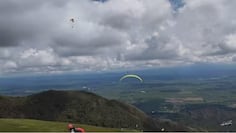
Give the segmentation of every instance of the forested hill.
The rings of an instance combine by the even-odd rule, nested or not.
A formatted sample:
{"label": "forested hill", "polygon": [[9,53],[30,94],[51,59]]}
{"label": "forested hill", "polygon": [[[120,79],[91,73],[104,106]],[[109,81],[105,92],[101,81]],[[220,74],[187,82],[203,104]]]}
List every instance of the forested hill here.
{"label": "forested hill", "polygon": [[53,91],[51,90],[24,97],[10,97],[0,96],[0,118],[22,118],[43,120],[56,121],[69,122],[85,124],[106,127],[135,129],[139,130],[158,131],[164,126],[170,130],[174,131],[177,130],[183,131],[188,129],[181,126],[181,127],[176,126],[171,123],[164,123],[160,121],[153,120],[144,113],[138,109],[133,106],[113,100],[109,100],[102,97],[96,95],[92,93],[80,91]]}

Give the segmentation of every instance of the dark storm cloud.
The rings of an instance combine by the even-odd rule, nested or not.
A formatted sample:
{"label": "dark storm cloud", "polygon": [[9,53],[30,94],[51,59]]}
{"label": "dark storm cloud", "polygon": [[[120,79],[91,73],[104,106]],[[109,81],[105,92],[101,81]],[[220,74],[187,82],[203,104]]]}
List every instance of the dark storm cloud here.
{"label": "dark storm cloud", "polygon": [[17,19],[18,17],[15,18],[8,18],[3,20],[2,18],[0,21],[0,47],[3,46],[5,47],[10,46],[16,46],[24,43],[24,41],[28,41],[33,39],[36,36],[41,34],[37,34],[42,31],[37,29],[37,28],[44,27],[39,25],[38,25],[32,21],[31,22],[35,24],[27,24],[28,19],[23,20]]}
{"label": "dark storm cloud", "polygon": [[0,30],[0,47],[5,47],[18,45],[19,42],[18,41],[19,39],[17,35],[13,35],[15,34],[10,32],[10,34],[8,31]]}
{"label": "dark storm cloud", "polygon": [[4,0],[0,1],[0,17],[1,15],[0,22],[0,47],[3,46],[3,47],[12,46],[16,46],[28,41],[32,41],[35,43],[36,38],[40,36],[44,33],[48,32],[49,28],[49,27],[53,25],[53,18],[48,18],[47,15],[52,11],[47,12],[48,8],[44,8],[46,7],[50,7],[54,10],[55,10],[66,3],[61,0],[55,1],[48,1],[44,0],[36,1],[26,0],[22,1],[14,0]]}
{"label": "dark storm cloud", "polygon": [[10,15],[15,14],[19,14],[23,12],[27,12],[27,11],[39,8],[39,7],[43,5],[41,4],[44,2],[40,1],[36,1],[26,0],[22,1],[14,0],[1,0],[0,3],[0,11],[1,15],[5,14]]}
{"label": "dark storm cloud", "polygon": [[46,5],[50,5],[56,7],[60,7],[65,6],[68,2],[69,1],[61,0],[20,0],[22,1],[16,0],[1,0],[0,3],[0,8],[1,14],[16,14],[23,13],[29,11],[33,11],[37,10],[43,6]]}

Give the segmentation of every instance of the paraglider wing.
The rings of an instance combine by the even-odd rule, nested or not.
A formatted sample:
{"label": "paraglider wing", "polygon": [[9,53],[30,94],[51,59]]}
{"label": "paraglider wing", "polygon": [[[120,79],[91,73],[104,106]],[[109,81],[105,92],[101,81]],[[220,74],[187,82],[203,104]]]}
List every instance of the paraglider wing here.
{"label": "paraglider wing", "polygon": [[232,120],[230,120],[225,122],[224,122],[219,125],[223,126],[228,126],[232,125]]}
{"label": "paraglider wing", "polygon": [[75,22],[74,18],[71,18],[70,20],[73,24]]}
{"label": "paraglider wing", "polygon": [[76,19],[72,18],[69,20],[71,23],[72,28],[74,28],[75,24],[75,20]]}
{"label": "paraglider wing", "polygon": [[120,82],[121,81],[127,78],[135,78],[139,80],[141,81],[139,82],[143,82],[143,80],[140,76],[132,74],[126,74],[128,75],[124,75],[124,76],[120,78]]}

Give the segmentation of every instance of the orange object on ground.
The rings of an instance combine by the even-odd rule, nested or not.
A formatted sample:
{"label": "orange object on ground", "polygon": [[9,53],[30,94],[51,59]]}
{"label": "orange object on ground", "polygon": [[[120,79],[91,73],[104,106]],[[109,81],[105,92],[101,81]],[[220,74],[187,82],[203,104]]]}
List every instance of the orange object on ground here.
{"label": "orange object on ground", "polygon": [[85,130],[82,128],[75,128],[75,131],[78,132],[85,133]]}
{"label": "orange object on ground", "polygon": [[69,123],[68,126],[68,130],[71,132],[73,132],[78,133],[76,132],[80,133],[78,132],[82,133],[85,133],[85,130],[82,128],[76,128],[72,125],[74,124]]}

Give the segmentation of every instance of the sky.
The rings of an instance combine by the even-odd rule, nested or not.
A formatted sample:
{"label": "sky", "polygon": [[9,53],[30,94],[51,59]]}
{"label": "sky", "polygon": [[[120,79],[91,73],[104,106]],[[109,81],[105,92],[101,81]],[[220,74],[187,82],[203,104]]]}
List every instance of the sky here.
{"label": "sky", "polygon": [[[230,64],[236,62],[236,0],[123,0],[19,0],[0,0],[0,75],[20,74],[55,73],[98,71],[106,71],[132,69],[152,68],[185,65],[200,63],[213,63]],[[74,24],[69,20],[74,18]]]}

